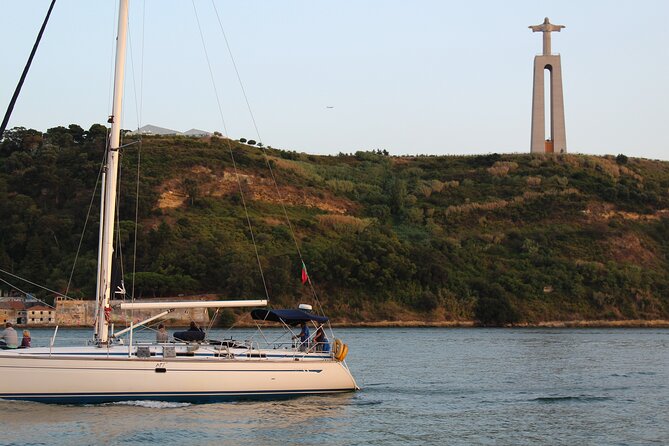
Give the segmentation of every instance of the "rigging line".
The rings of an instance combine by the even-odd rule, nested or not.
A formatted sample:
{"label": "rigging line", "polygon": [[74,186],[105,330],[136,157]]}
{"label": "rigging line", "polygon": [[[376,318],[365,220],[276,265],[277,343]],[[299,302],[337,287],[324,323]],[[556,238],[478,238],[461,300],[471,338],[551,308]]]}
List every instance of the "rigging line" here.
{"label": "rigging line", "polygon": [[228,133],[227,127],[221,107],[221,103],[217,89],[207,49],[203,34],[194,0],[192,0],[192,4],[203,48],[205,54],[205,58],[207,63],[209,72],[217,103],[219,113],[226,136]]}
{"label": "rigging line", "polygon": [[71,297],[53,290],[24,278],[3,269],[0,269],[0,272],[7,274],[13,277],[26,282],[30,284],[38,287],[42,289],[53,293],[61,297],[63,297],[71,300],[75,300],[75,299]]}
{"label": "rigging line", "polygon": [[135,104],[135,110],[137,122],[137,129],[139,130],[140,126],[139,111],[139,106],[137,96],[137,84],[135,76],[135,66],[133,54],[133,48],[130,27],[128,27],[128,31],[127,33],[128,37],[128,41],[129,53],[131,69],[132,79],[133,93],[135,101],[134,106]]}
{"label": "rigging line", "polygon": [[12,288],[24,294],[25,295],[26,295],[30,294],[9,282],[1,278],[0,277],[0,281],[8,285]]}
{"label": "rigging line", "polygon": [[[30,294],[24,291],[7,281],[1,278],[0,277],[0,281],[1,281],[13,288],[19,291],[25,295],[26,295]],[[55,309],[55,306],[53,306],[44,301],[33,296],[32,296],[34,299],[43,304],[51,308]]]}
{"label": "rigging line", "polygon": [[[243,206],[257,261],[265,294],[268,300],[270,299],[269,293],[261,261],[246,202],[244,195],[240,176],[237,167],[234,156],[231,140],[228,137],[226,140],[233,166],[240,193],[241,199]],[[213,72],[207,50],[203,34],[194,0],[192,0],[192,3],[206,59],[209,70],[210,76],[216,99],[221,121],[227,136],[228,132],[221,106],[221,102],[218,93]]]}
{"label": "rigging line", "polygon": [[[137,156],[137,162],[135,212],[133,254],[132,279],[131,286],[131,301],[135,301],[135,281],[136,269],[137,251],[138,229],[138,220],[140,180],[141,152],[143,139],[140,131],[139,134],[139,140]],[[140,77],[140,95],[138,118],[138,131],[141,127],[142,122],[143,100],[144,61],[145,47],[145,28],[146,2],[142,1],[142,25]],[[130,314],[134,316],[134,308]]]}
{"label": "rigging line", "polygon": [[[213,0],[211,2],[216,15],[220,30],[223,36],[229,56],[236,74],[238,82],[246,103],[248,111],[252,121],[258,140],[262,141],[261,135],[244,85],[228,40],[221,21],[219,13]],[[288,227],[295,245],[301,264],[305,262],[289,217],[286,210],[284,201],[279,189],[276,177],[269,161],[266,147],[262,145],[262,152],[274,184],[277,195]],[[308,282],[315,300],[321,310],[321,314],[324,314],[318,296],[309,276],[307,276]]]}
{"label": "rigging line", "polygon": [[[135,61],[132,42],[132,34],[128,28],[128,46],[130,50],[130,64],[132,76],[132,91],[135,98],[135,116],[137,120],[137,126],[138,134],[141,127],[139,113],[139,102],[137,99],[137,81],[135,77]],[[135,287],[135,280],[134,276],[137,258],[137,203],[135,203],[135,211],[133,253],[132,266],[133,278],[132,280],[131,291],[134,295]],[[120,232],[121,228],[120,219],[117,212],[117,217],[119,233],[119,253],[122,253],[120,245]],[[134,318],[134,308],[130,312],[130,318]],[[123,268],[121,265],[121,277],[124,277]],[[137,143],[141,143],[141,132]],[[139,181],[139,170],[137,172],[137,181]],[[119,199],[116,200],[118,204],[120,198],[120,187],[119,189]],[[136,187],[137,195],[137,199],[139,199],[138,189]],[[143,63],[143,50],[142,52],[142,65]],[[122,300],[125,300],[126,295],[124,295]],[[144,34],[142,32],[142,39],[144,38]],[[135,301],[134,300],[134,296],[130,297]],[[120,183],[120,176],[119,178],[119,185]],[[136,167],[139,169],[139,165]]]}
{"label": "rigging line", "polygon": [[[120,270],[120,275],[122,281],[124,276],[123,265],[123,253],[121,244],[120,229],[120,189],[122,170],[121,170],[123,154],[120,149],[118,152],[118,174],[117,181],[116,200],[115,224],[116,230],[116,238],[115,243],[118,250],[118,264],[117,266]],[[110,298],[114,297],[114,290],[112,290]],[[113,282],[113,276],[111,286],[116,286]]]}
{"label": "rigging line", "polygon": [[16,102],[20,93],[21,89],[26,78],[36,52],[44,32],[50,16],[56,1],[57,0],[52,0],[31,52],[10,102],[2,122],[0,125],[0,140],[1,140]]}
{"label": "rigging line", "polygon": [[135,281],[136,269],[137,247],[138,223],[138,214],[140,195],[139,197],[140,183],[140,175],[141,157],[142,141],[140,135],[140,142],[138,147],[137,158],[136,184],[135,211],[134,233],[133,256],[132,274],[131,293],[131,299],[134,303],[135,295]]}
{"label": "rigging line", "polygon": [[96,180],[94,190],[92,194],[84,224],[75,256],[75,257],[66,288],[65,294],[69,294],[69,290],[80,252],[84,237],[88,221],[90,217],[90,213],[95,199],[99,181],[103,170],[105,165],[106,151],[105,151]]}
{"label": "rigging line", "polygon": [[[145,33],[146,25],[145,27],[146,19],[145,21],[146,11],[146,1],[144,0],[142,3],[142,33],[141,37],[140,72],[140,98],[138,124],[140,125],[142,124],[143,102],[143,92],[144,70],[145,43]],[[141,133],[140,136],[141,139]]]}
{"label": "rigging line", "polygon": [[[131,291],[131,300],[134,301],[134,290],[135,284],[136,262],[138,225],[139,182],[140,178],[141,145],[142,143],[142,136],[139,130],[141,127],[141,104],[143,91],[139,92],[140,99],[138,101],[138,93],[137,84],[135,74],[135,65],[132,41],[131,40],[131,33],[129,30],[128,34],[130,53],[133,90],[135,101],[135,107],[137,122],[137,129],[139,134],[139,138],[137,142],[132,142],[139,144],[138,151],[136,183],[135,209],[133,239],[133,255]],[[140,85],[143,81],[144,51],[145,8],[145,2],[143,2],[142,29],[140,60]],[[130,312],[132,319],[134,316],[134,308]]]}
{"label": "rigging line", "polygon": [[113,82],[115,63],[115,47],[117,39],[116,38],[116,26],[117,28],[116,18],[118,14],[117,6],[120,2],[113,2],[114,6],[114,13],[111,20],[112,24],[111,31],[112,37],[108,40],[111,42],[110,61],[109,66],[108,89],[108,104],[106,110],[112,110],[113,86]]}
{"label": "rigging line", "polygon": [[131,145],[139,144],[139,138],[138,140],[129,142],[129,143],[124,144],[120,144],[118,148],[118,149],[122,149],[126,147],[133,146]]}
{"label": "rigging line", "polygon": [[251,118],[254,127],[259,141],[261,141],[260,134],[247,94],[244,86],[235,60],[225,32],[217,9],[215,4],[213,0],[211,1],[212,5],[225,43],[235,72]]}
{"label": "rigging line", "polygon": [[207,331],[206,329],[207,336],[209,335],[211,330],[212,330],[213,326],[215,320],[217,315],[219,314],[220,308],[216,308],[213,317],[211,317],[207,325]]}

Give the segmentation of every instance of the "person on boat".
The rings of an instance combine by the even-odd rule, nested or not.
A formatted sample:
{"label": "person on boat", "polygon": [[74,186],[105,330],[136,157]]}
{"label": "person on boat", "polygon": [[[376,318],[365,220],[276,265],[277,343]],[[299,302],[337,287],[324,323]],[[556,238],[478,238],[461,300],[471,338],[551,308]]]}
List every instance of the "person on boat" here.
{"label": "person on boat", "polygon": [[196,323],[193,320],[192,322],[191,320],[189,329],[187,331],[203,332],[203,330],[201,328],[197,327]]}
{"label": "person on boat", "polygon": [[167,343],[169,338],[168,332],[167,332],[165,327],[164,324],[159,324],[157,333],[156,334],[156,342],[159,343]]}
{"label": "person on boat", "polygon": [[308,350],[308,344],[310,333],[309,329],[306,323],[307,322],[302,322],[301,327],[301,332],[297,335],[292,337],[295,339],[299,338],[300,340],[299,350],[304,351]]}
{"label": "person on boat", "polygon": [[18,335],[13,327],[11,322],[7,322],[5,326],[6,327],[0,334],[0,348],[5,349],[14,349],[18,348],[19,344],[18,339]]}
{"label": "person on boat", "polygon": [[314,338],[315,347],[315,351],[320,352],[329,352],[329,343],[322,326],[319,326],[317,330],[316,334]]}
{"label": "person on boat", "polygon": [[23,336],[20,347],[18,348],[30,348],[31,346],[31,338],[30,331],[26,329],[27,330],[23,330]]}
{"label": "person on boat", "polygon": [[195,324],[195,322],[191,321],[190,326],[186,331],[176,332],[172,335],[177,340],[189,342],[200,341],[204,340],[205,336],[205,332]]}

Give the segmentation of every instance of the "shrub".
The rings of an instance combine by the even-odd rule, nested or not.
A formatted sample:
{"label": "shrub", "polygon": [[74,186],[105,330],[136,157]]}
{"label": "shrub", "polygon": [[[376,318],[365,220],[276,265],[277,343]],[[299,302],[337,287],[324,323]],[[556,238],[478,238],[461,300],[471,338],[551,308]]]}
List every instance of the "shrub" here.
{"label": "shrub", "polygon": [[353,182],[348,180],[343,180],[334,179],[326,181],[327,184],[333,191],[338,192],[348,193],[353,192],[355,186]]}
{"label": "shrub", "polygon": [[530,187],[538,187],[541,185],[542,179],[540,176],[528,176],[526,182],[527,180],[527,185]]}
{"label": "shrub", "polygon": [[318,215],[317,219],[322,226],[331,228],[332,229],[339,233],[359,233],[361,232],[372,223],[373,219],[362,219],[351,216],[326,214],[324,215]]}
{"label": "shrub", "polygon": [[435,294],[430,291],[425,291],[420,293],[418,297],[414,300],[413,305],[414,309],[424,312],[428,313],[433,311],[437,309],[439,305],[439,300]]}
{"label": "shrub", "polygon": [[501,326],[515,323],[519,321],[519,314],[506,295],[502,294],[497,296],[487,296],[479,299],[475,309],[475,314],[480,323],[485,326]]}
{"label": "shrub", "polygon": [[518,322],[519,318],[519,313],[511,301],[507,291],[498,283],[491,284],[483,279],[479,279],[472,284],[472,287],[479,296],[475,309],[475,316],[481,325],[488,326],[501,326]]}
{"label": "shrub", "polygon": [[496,161],[493,166],[488,168],[487,170],[491,175],[501,177],[506,176],[509,172],[518,169],[518,164],[514,162],[500,161]]}

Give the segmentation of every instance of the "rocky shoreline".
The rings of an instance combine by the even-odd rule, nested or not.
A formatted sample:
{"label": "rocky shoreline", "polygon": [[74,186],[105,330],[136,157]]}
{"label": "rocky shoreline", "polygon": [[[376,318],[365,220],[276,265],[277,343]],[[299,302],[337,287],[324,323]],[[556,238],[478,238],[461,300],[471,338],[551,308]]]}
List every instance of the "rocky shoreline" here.
{"label": "rocky shoreline", "polygon": [[[669,328],[669,320],[584,320],[562,321],[548,321],[533,323],[523,323],[507,325],[500,328]],[[351,322],[333,322],[331,326],[339,328],[492,328],[480,325],[477,321],[468,320],[454,321],[422,321],[418,320],[394,321],[383,320],[381,321]],[[83,325],[59,325],[60,328],[69,329],[87,329],[91,327]],[[256,324],[245,322],[236,323],[235,328],[254,328]],[[17,325],[17,327],[34,328],[55,328],[54,325],[31,326]],[[169,329],[186,327],[184,325],[168,325]]]}
{"label": "rocky shoreline", "polygon": [[[669,320],[574,320],[572,321],[549,321],[533,323],[523,323],[510,325],[506,325],[502,328],[669,328]],[[475,321],[471,320],[451,321],[422,321],[418,320],[396,321],[382,320],[384,321],[350,322],[332,322],[332,327],[343,328],[460,328],[486,328]],[[237,327],[253,327],[253,324],[238,324]]]}

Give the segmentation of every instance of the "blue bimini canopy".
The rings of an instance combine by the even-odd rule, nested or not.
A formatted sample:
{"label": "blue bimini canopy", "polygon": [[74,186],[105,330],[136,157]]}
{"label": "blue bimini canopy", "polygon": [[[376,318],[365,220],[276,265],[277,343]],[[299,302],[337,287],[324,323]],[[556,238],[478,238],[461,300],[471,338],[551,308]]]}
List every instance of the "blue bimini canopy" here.
{"label": "blue bimini canopy", "polygon": [[320,323],[324,323],[328,321],[328,318],[324,316],[320,316],[298,309],[278,309],[274,310],[260,309],[255,309],[251,311],[251,315],[254,320],[262,320],[276,322],[283,322],[288,325],[297,325],[311,321]]}

